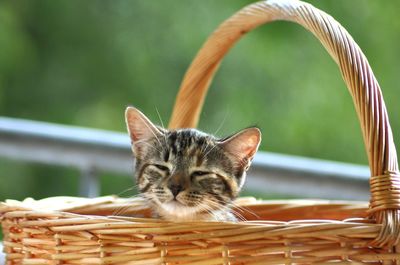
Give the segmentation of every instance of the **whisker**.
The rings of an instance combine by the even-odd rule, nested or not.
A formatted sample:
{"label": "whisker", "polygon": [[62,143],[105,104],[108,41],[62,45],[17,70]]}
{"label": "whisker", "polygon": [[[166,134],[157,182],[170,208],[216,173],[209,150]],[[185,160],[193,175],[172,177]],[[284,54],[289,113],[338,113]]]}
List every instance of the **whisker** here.
{"label": "whisker", "polygon": [[137,188],[138,187],[137,183],[136,185],[134,185],[124,190],[117,194],[117,196],[121,197],[121,196],[127,192],[131,191]]}
{"label": "whisker", "polygon": [[[156,106],[156,111],[161,124],[164,129],[165,127],[160,114],[157,107]],[[165,133],[163,133],[165,145],[167,146],[167,138]]]}
{"label": "whisker", "polygon": [[204,201],[204,205],[206,206],[214,212],[214,211],[221,210],[222,207],[224,210],[224,206],[219,204],[220,203],[214,202],[215,201],[209,199],[205,199]]}
{"label": "whisker", "polygon": [[228,206],[214,201],[212,200],[207,200],[208,205],[209,204],[217,207],[221,209],[219,210],[230,212],[236,216],[240,221],[245,221],[247,220],[242,214]]}
{"label": "whisker", "polygon": [[234,207],[232,208],[236,208],[242,211],[242,212],[246,212],[258,219],[261,219],[261,217],[254,212],[249,209],[239,205],[233,201],[229,203]]}
{"label": "whisker", "polygon": [[202,213],[203,211],[204,213],[204,211],[211,216],[214,216],[213,211],[213,209],[206,204],[199,203],[195,206],[198,207],[199,207]]}
{"label": "whisker", "polygon": [[153,130],[142,117],[140,117],[144,123],[145,125],[150,131],[156,139],[161,146],[161,143],[158,138],[158,137],[154,131]]}
{"label": "whisker", "polygon": [[155,107],[156,109],[157,114],[160,122],[163,128],[165,128],[160,114],[157,107]]}
{"label": "whisker", "polygon": [[213,135],[217,135],[217,134],[221,129],[226,121],[227,118],[229,114],[227,111],[222,121],[217,129],[213,134]]}
{"label": "whisker", "polygon": [[239,220],[243,222],[246,221],[248,220],[242,215],[242,214],[237,211],[235,211],[235,210],[231,208],[231,213],[235,215]]}
{"label": "whisker", "polygon": [[[208,147],[210,142],[208,141],[207,141],[205,146],[202,147],[200,151],[200,153],[202,153],[206,152],[206,151]],[[205,156],[206,155],[203,155],[203,159]]]}
{"label": "whisker", "polygon": [[154,146],[155,145],[152,145],[147,142],[145,141],[147,140],[140,140],[134,143],[135,144],[144,144],[149,147],[153,149],[154,149],[160,153],[162,153],[162,151]]}
{"label": "whisker", "polygon": [[[131,206],[131,202],[127,201],[129,202],[127,202],[119,207],[113,211],[112,215],[117,216],[121,216],[128,211],[130,206]],[[139,198],[142,196],[139,194],[137,194],[132,196],[128,198],[130,199]]]}
{"label": "whisker", "polygon": [[210,150],[208,150],[206,154],[203,156],[205,157],[218,145],[215,145],[211,147]]}

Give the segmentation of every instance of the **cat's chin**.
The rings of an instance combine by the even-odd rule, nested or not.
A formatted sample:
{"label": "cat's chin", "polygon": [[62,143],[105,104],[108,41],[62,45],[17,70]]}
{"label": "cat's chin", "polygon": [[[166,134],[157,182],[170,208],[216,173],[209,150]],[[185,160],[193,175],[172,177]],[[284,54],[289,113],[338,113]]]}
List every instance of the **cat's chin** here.
{"label": "cat's chin", "polygon": [[198,207],[190,207],[183,204],[178,201],[174,200],[167,202],[160,205],[160,207],[159,211],[163,218],[163,219],[173,221],[191,221],[198,220],[198,214],[199,210]]}
{"label": "cat's chin", "polygon": [[157,211],[164,220],[176,222],[195,221],[223,221],[236,222],[237,220],[235,216],[229,211],[223,210],[216,210],[211,213],[207,213],[201,210],[201,207],[190,207],[183,204],[178,201],[172,200],[174,201],[167,202],[160,205]]}

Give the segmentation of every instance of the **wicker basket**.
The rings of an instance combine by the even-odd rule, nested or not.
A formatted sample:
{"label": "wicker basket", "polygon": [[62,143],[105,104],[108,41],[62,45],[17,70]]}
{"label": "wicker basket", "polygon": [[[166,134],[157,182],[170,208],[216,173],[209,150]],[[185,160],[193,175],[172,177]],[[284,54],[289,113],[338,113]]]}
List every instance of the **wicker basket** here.
{"label": "wicker basket", "polygon": [[[298,23],[313,33],[321,42],[339,66],[345,82],[352,96],[361,125],[371,171],[371,199],[369,203],[317,201],[296,201],[262,202],[249,199],[238,199],[240,213],[250,221],[235,223],[211,222],[183,223],[172,223],[149,218],[149,212],[142,200],[107,197],[93,199],[71,198],[51,198],[40,201],[27,200],[23,202],[9,201],[0,205],[4,235],[4,249],[7,255],[7,264],[117,264],[121,265],[150,264],[301,264],[400,264],[399,248],[400,228],[400,184],[396,152],[388,119],[380,88],[363,53],[346,31],[330,16],[308,4],[293,0],[273,0],[253,4],[241,10],[222,24],[207,41],[194,60],[183,80],[170,123],[170,128],[191,127],[196,126],[205,95],[213,76],[225,54],[242,35],[259,25],[276,20],[285,20]],[[121,214],[135,217],[116,216]]]}

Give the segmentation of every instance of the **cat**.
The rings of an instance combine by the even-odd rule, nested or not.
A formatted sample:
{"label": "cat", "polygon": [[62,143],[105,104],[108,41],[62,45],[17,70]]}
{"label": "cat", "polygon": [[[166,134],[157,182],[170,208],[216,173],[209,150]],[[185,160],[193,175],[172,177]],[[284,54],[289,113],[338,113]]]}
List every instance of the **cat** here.
{"label": "cat", "polygon": [[255,127],[250,127],[224,139],[220,139],[195,129],[188,129],[168,130],[153,124],[144,114],[134,107],[127,107],[125,114],[127,128],[132,144],[132,149],[135,159],[135,177],[140,193],[149,203],[151,208],[156,215],[163,219],[171,221],[238,221],[231,210],[232,201],[237,197],[244,184],[247,171],[261,141],[261,131]]}

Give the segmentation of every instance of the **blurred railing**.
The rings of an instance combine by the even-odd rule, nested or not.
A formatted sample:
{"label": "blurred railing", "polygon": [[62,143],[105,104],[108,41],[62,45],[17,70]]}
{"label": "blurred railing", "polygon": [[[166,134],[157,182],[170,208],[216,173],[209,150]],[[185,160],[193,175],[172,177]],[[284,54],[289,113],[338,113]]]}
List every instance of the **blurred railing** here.
{"label": "blurred railing", "polygon": [[0,264],[3,264],[1,265],[5,264],[5,254],[3,252],[3,246],[1,242],[0,243]]}
{"label": "blurred railing", "polygon": [[[103,171],[121,173],[127,176],[133,176],[133,159],[128,136],[124,133],[120,133],[25,120],[0,117],[0,157],[21,161],[33,162],[77,168],[81,171],[80,184],[80,195],[92,197],[98,196],[100,192],[100,186],[97,172]],[[304,197],[367,200],[369,196],[369,186],[368,182],[369,170],[366,166],[357,165],[265,152],[260,152],[256,155],[251,169],[248,174],[246,186],[247,191],[274,195],[281,194],[296,197]]]}

